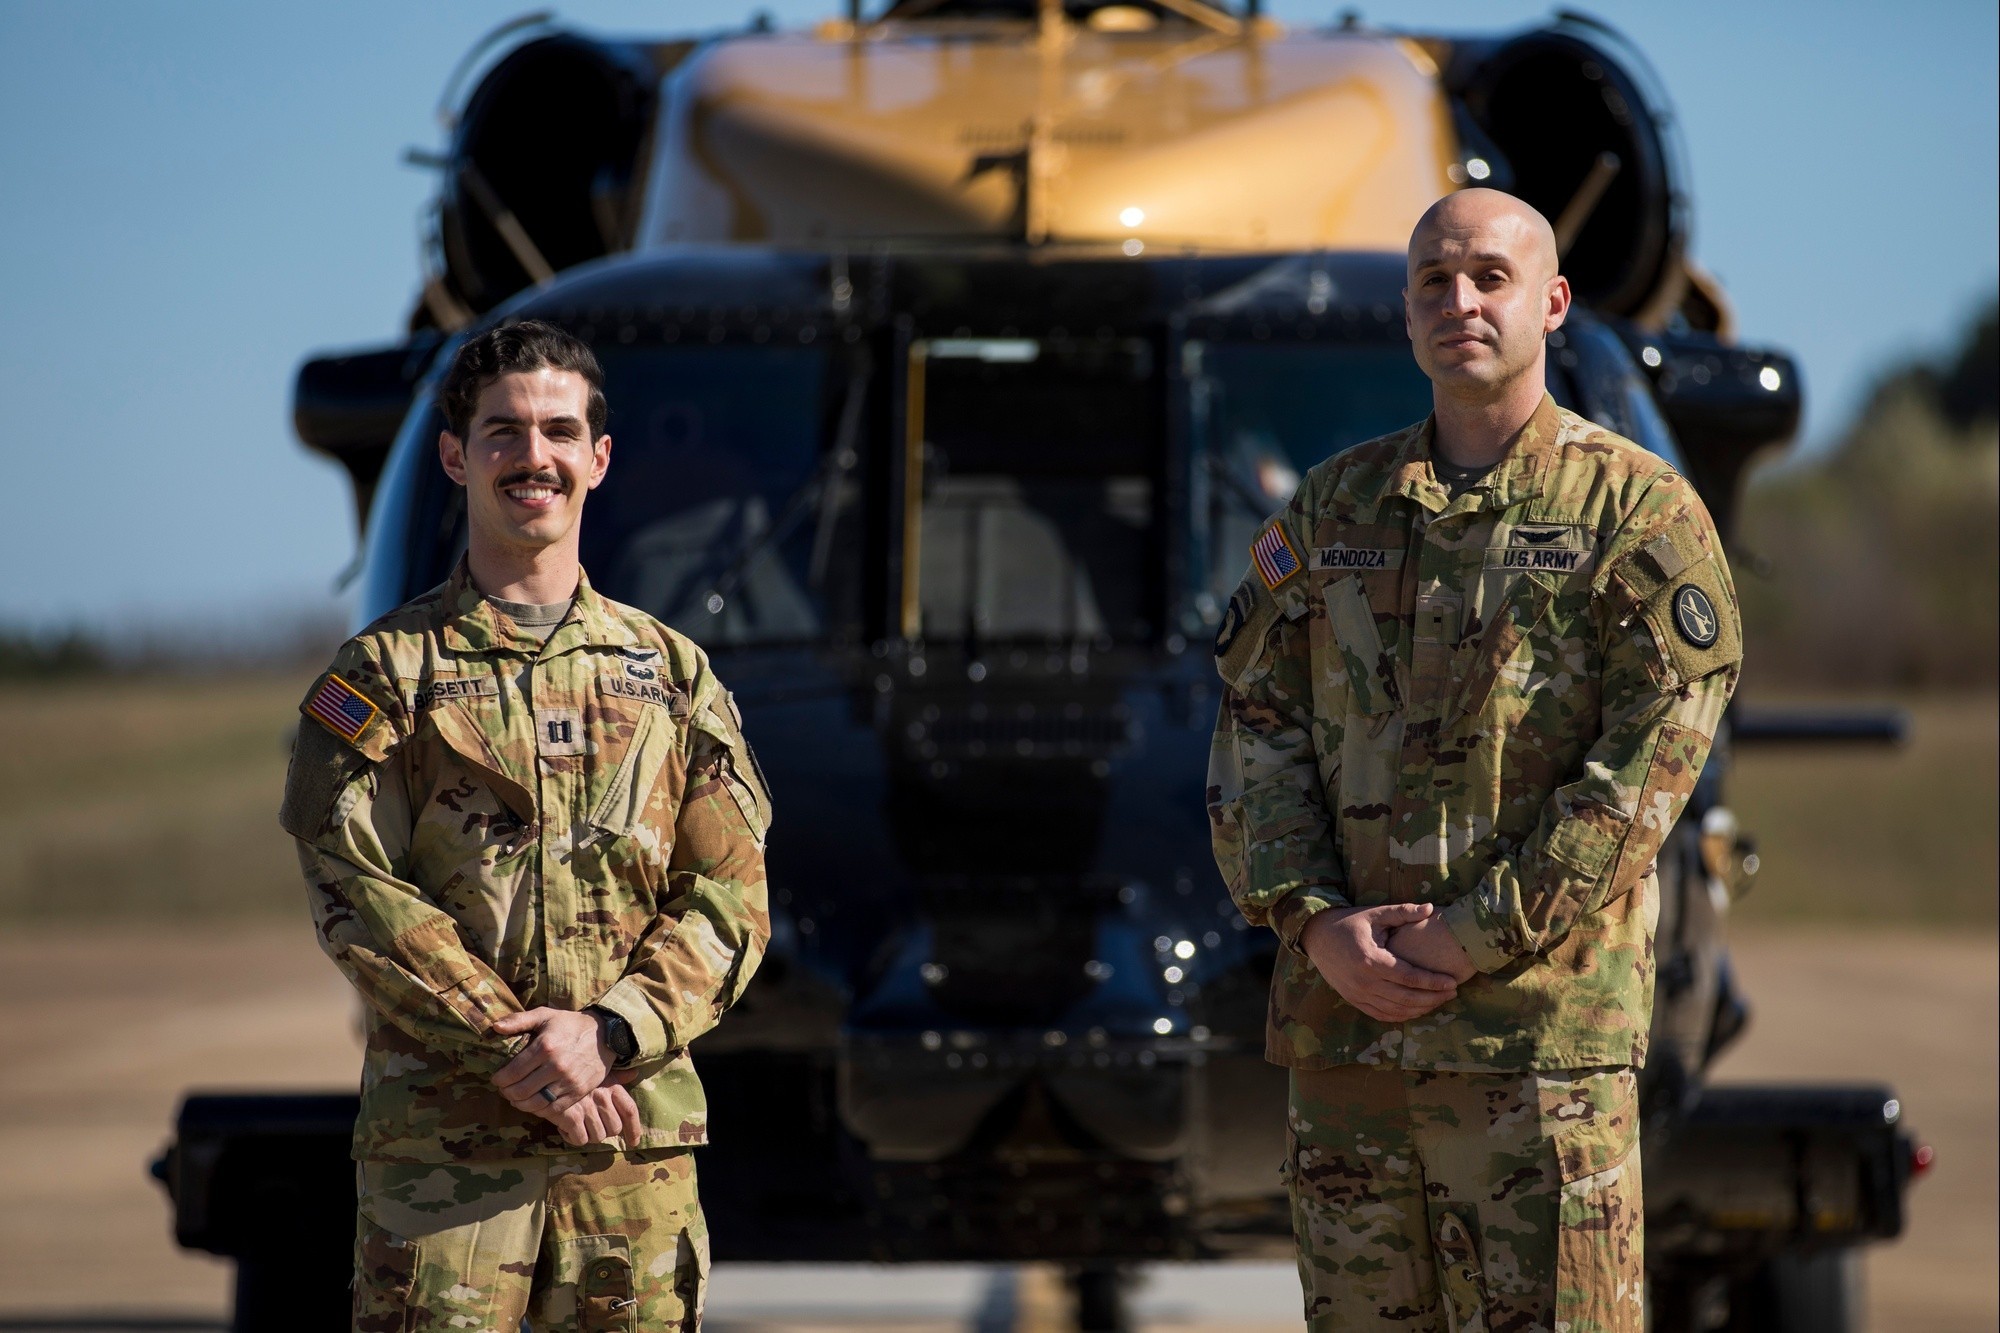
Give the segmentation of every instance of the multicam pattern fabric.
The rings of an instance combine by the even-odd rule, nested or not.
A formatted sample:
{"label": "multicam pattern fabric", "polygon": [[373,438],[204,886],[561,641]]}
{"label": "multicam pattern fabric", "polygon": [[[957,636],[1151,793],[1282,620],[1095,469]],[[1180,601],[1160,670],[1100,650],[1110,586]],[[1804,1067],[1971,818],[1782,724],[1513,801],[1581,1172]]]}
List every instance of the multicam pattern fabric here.
{"label": "multicam pattern fabric", "polygon": [[1293,1071],[1284,1177],[1291,1199],[1306,1317],[1311,1333],[1531,1333],[1638,1333],[1643,1325],[1643,1248],[1637,1078],[1631,1069],[1564,1072],[1462,1073],[1345,1065]]}
{"label": "multicam pattern fabric", "polygon": [[491,1162],[447,1164],[360,1163],[357,1172],[359,1207],[352,1327],[359,1333],[518,1333],[525,1314],[539,1333],[692,1333],[699,1328],[709,1266],[709,1246],[690,1149],[624,1154],[603,1150]]}
{"label": "multicam pattern fabric", "polygon": [[[1458,1070],[1570,1069],[1642,1063],[1650,1017],[1658,851],[1692,792],[1737,677],[1742,645],[1733,586],[1713,523],[1688,483],[1658,457],[1545,400],[1499,466],[1454,501],[1433,475],[1429,421],[1341,453],[1314,468],[1276,519],[1307,562],[1273,588],[1254,567],[1233,596],[1215,647],[1225,690],[1212,752],[1207,799],[1218,865],[1240,910],[1285,941],[1274,976],[1266,1053],[1277,1063],[1310,1069],[1350,1063]],[[1319,909],[1433,902],[1480,972],[1442,1009],[1405,1024],[1381,1024],[1343,1002],[1298,949],[1300,929]],[[1713,608],[1714,624],[1675,617],[1676,599]]]}
{"label": "multicam pattern fabric", "polygon": [[631,1091],[645,1125],[641,1149],[706,1142],[705,1098],[686,1049],[743,993],[770,937],[763,849],[771,811],[732,702],[696,646],[650,617],[597,595],[584,580],[567,617],[541,643],[481,598],[462,565],[446,584],[380,619],[340,649],[331,671],[307,695],[308,706],[334,674],[378,711],[352,739],[304,713],[280,821],[298,840],[320,944],[363,996],[367,1034],[356,1157],[414,1163],[491,1160],[569,1151],[552,1124],[511,1107],[489,1079],[527,1040],[491,1034],[494,1019],[523,1009],[604,1007],[624,1017],[638,1040]]}

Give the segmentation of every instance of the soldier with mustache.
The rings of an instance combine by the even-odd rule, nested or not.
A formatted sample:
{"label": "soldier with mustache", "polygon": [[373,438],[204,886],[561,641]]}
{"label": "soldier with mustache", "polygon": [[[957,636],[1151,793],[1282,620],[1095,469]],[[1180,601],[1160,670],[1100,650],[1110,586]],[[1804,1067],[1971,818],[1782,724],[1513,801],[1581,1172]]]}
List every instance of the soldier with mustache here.
{"label": "soldier with mustache", "polygon": [[763,850],[771,812],[734,705],[697,645],[649,616],[594,592],[578,561],[584,500],[605,480],[612,455],[601,371],[589,348],[555,326],[529,321],[482,332],[461,347],[441,387],[440,465],[465,492],[468,550],[447,582],[378,620],[345,644],[305,699],[280,822],[297,840],[320,944],[364,1000],[366,1051],[355,1141],[360,1202],[353,1312],[357,1330],[451,1329],[596,1328],[697,1329],[709,1258],[691,1148],[707,1140],[703,1093],[687,1048],[742,994],[770,938]]}

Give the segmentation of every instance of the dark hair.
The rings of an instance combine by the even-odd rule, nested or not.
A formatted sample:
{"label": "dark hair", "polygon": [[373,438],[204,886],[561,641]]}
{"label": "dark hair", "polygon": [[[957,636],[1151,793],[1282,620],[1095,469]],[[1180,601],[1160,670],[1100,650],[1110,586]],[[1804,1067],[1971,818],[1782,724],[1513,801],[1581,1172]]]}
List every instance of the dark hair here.
{"label": "dark hair", "polygon": [[439,390],[440,406],[451,432],[462,440],[467,439],[480,392],[501,375],[547,368],[579,374],[588,384],[587,420],[592,441],[604,435],[608,414],[601,367],[589,346],[573,335],[547,322],[525,320],[489,329],[464,343],[455,356]]}

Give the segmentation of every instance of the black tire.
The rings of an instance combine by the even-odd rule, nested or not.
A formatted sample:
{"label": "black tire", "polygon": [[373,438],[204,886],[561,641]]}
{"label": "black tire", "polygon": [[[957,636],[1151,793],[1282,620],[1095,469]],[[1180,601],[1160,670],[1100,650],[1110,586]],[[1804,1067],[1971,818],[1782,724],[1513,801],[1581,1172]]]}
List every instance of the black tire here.
{"label": "black tire", "polygon": [[1773,1258],[1731,1288],[1726,1333],[1858,1333],[1863,1319],[1860,1260],[1857,1250],[1835,1249],[1808,1255],[1783,1255]]}
{"label": "black tire", "polygon": [[1131,1325],[1124,1295],[1129,1282],[1125,1274],[1115,1267],[1096,1267],[1079,1270],[1072,1275],[1071,1280],[1076,1302],[1077,1326],[1081,1333],[1129,1333]]}

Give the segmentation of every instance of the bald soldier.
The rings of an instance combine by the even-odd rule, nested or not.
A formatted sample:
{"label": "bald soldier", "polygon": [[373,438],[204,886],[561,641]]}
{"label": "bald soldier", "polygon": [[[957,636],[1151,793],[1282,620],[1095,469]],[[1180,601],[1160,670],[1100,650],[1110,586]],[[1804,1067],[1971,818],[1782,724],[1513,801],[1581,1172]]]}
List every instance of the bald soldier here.
{"label": "bald soldier", "polygon": [[354,1146],[360,1188],[353,1326],[360,1333],[517,1333],[525,1314],[537,1331],[698,1329],[709,1256],[691,1149],[707,1140],[704,1096],[687,1049],[741,995],[769,940],[763,848],[770,812],[732,702],[696,645],[648,615],[597,594],[578,563],[584,501],[606,478],[612,453],[599,364],[584,343],[531,320],[476,335],[459,350],[441,386],[440,466],[465,492],[468,550],[448,581],[373,623],[345,645],[305,699],[280,822],[298,841],[319,942],[365,1001],[366,1049]]}
{"label": "bald soldier", "polygon": [[1429,419],[1321,462],[1259,535],[1215,646],[1224,689],[1207,790],[1217,860],[1240,910],[1279,935],[1266,1055],[1291,1070],[1286,1178],[1311,1329],[1600,1333],[1641,1329],[1643,1252],[1636,1072],[1646,1054],[1659,897],[1655,858],[1693,789],[1738,674],[1741,644],[1733,587],[1713,523],[1688,483],[1659,457],[1557,406],[1545,391],[1545,337],[1563,323],[1571,300],[1547,220],[1512,196],[1476,188],[1440,200],[1410,237],[1404,306],[1415,357],[1435,389]]}

